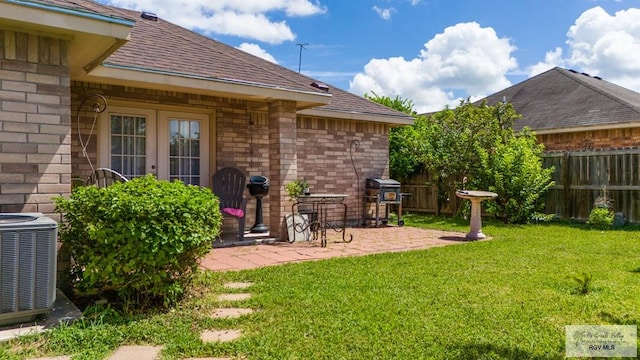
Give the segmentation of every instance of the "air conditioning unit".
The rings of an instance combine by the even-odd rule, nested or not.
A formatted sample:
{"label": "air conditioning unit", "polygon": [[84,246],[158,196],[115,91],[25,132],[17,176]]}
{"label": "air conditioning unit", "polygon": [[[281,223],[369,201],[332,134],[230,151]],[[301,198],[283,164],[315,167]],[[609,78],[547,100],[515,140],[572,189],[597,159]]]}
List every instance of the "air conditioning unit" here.
{"label": "air conditioning unit", "polygon": [[0,326],[11,324],[34,321],[39,314],[47,313],[54,305],[56,289],[56,276],[57,222],[39,213],[0,213]]}

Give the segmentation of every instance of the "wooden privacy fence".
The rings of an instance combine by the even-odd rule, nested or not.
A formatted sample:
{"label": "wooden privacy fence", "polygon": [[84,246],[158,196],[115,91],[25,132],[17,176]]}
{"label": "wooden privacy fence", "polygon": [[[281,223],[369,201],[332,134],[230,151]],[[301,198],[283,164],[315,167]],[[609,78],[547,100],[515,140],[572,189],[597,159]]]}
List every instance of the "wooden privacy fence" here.
{"label": "wooden privacy fence", "polygon": [[[611,198],[614,211],[623,213],[629,222],[640,223],[640,149],[625,149],[620,150],[550,153],[543,155],[543,162],[545,169],[554,165],[555,171],[553,177],[555,184],[549,191],[546,198],[546,213],[555,214],[564,219],[587,220],[595,199],[602,195],[606,186],[607,197]],[[434,186],[427,185],[428,179],[428,174],[424,173],[415,176],[402,183],[402,192],[412,193],[411,197],[404,198],[403,209],[409,211],[436,213],[437,201],[437,192]],[[451,214],[451,206],[445,206],[441,213]],[[450,194],[450,200],[454,200],[455,194]]]}
{"label": "wooden privacy fence", "polygon": [[[437,213],[437,189],[435,186],[427,185],[429,178],[428,173],[424,172],[415,176],[402,182],[401,187],[401,191],[404,193],[410,193],[412,196],[403,197],[403,211],[411,211],[429,213]],[[443,205],[441,212],[443,214],[452,214],[452,210],[451,201]],[[451,194],[450,199],[456,201],[455,194]]]}
{"label": "wooden privacy fence", "polygon": [[629,222],[640,223],[640,149],[626,149],[620,150],[551,153],[544,155],[543,162],[545,167],[555,166],[554,178],[555,184],[549,191],[546,201],[546,212],[556,214],[564,219],[576,219],[587,220],[593,206],[594,200],[603,194],[606,188],[607,197],[611,199],[614,211],[623,213]]}

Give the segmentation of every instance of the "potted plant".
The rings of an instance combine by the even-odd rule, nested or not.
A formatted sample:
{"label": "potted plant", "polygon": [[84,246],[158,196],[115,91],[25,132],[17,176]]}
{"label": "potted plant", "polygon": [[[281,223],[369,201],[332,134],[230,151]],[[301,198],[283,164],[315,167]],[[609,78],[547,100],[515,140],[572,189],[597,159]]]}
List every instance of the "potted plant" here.
{"label": "potted plant", "polygon": [[309,184],[304,180],[294,180],[286,184],[285,188],[290,198],[293,199],[303,194],[308,194],[309,192]]}

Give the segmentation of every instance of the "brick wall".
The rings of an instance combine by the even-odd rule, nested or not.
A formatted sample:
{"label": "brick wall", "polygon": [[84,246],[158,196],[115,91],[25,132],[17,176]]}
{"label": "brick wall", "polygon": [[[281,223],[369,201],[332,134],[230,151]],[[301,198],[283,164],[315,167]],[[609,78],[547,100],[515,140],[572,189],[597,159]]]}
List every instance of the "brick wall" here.
{"label": "brick wall", "polygon": [[[0,212],[41,212],[57,221],[61,218],[54,210],[53,196],[69,194],[71,181],[70,132],[70,82],[68,64],[68,41],[41,36],[5,30],[0,30]],[[66,289],[69,265],[69,254],[58,243],[57,286]]]}
{"label": "brick wall", "polygon": [[0,29],[0,212],[42,212],[59,221],[59,217],[54,211],[53,196],[69,194],[71,177],[70,154],[70,119],[69,98],[68,41]]}
{"label": "brick wall", "polygon": [[[130,102],[136,106],[143,106],[153,110],[160,105],[164,107],[168,106],[187,111],[191,109],[204,109],[211,110],[214,114],[215,126],[210,126],[211,132],[211,140],[215,139],[215,160],[216,168],[211,170],[211,175],[218,169],[227,166],[237,167],[248,176],[262,167],[263,171],[268,171],[268,163],[259,163],[250,161],[250,154],[252,150],[249,140],[250,119],[246,101],[178,92],[163,91],[121,86],[73,81],[72,86],[72,108],[73,120],[71,145],[73,172],[73,177],[84,181],[91,173],[91,168],[83,153],[79,138],[76,114],[78,114],[80,124],[79,128],[84,142],[89,144],[86,151],[95,168],[97,161],[97,142],[98,134],[93,123],[95,114],[92,110],[93,101],[87,101],[78,113],[78,107],[84,98],[93,94],[102,94],[110,102]],[[252,226],[254,222],[255,206],[255,201],[248,201],[248,211],[247,226]],[[237,231],[237,221],[225,221],[223,231],[231,233]],[[253,128],[262,128],[265,133],[266,119],[254,123]],[[250,197],[247,190],[246,196]]]}
{"label": "brick wall", "polygon": [[[114,101],[135,103],[135,106],[143,106],[153,110],[159,106],[172,106],[187,111],[191,109],[206,109],[215,112],[216,123],[215,127],[211,127],[211,131],[217,131],[218,135],[216,142],[217,168],[228,166],[235,166],[245,171],[249,166],[248,156],[250,147],[246,143],[249,117],[245,101],[176,92],[162,91],[73,81],[72,86],[72,102],[73,120],[71,146],[72,155],[73,175],[84,180],[90,175],[91,169],[83,153],[77,131],[77,121],[78,107],[84,98],[93,94],[101,94],[106,98],[108,103]],[[89,144],[87,152],[93,164],[97,164],[97,130],[92,130],[95,114],[91,108],[93,101],[87,101],[79,113],[80,131],[84,142]]]}
{"label": "brick wall", "polygon": [[[388,159],[388,140],[389,126],[384,124],[359,122],[346,120],[300,117],[298,121],[298,135],[297,139],[298,157],[298,173],[305,178],[310,185],[311,192],[320,193],[334,193],[347,194],[348,222],[352,224],[359,224],[361,217],[361,202],[364,191],[365,179],[369,177],[380,178],[388,177],[389,166]],[[350,149],[353,140],[358,140],[360,145],[357,149],[353,147],[353,162],[352,164]],[[354,164],[357,170],[357,175],[354,169]]]}
{"label": "brick wall", "polygon": [[603,130],[585,131],[566,133],[537,135],[538,141],[544,144],[547,151],[551,152],[558,151],[595,150],[609,149],[634,148],[640,146],[640,128],[636,127],[628,128]]}
{"label": "brick wall", "polygon": [[[173,106],[211,109],[215,115],[215,124],[212,128],[212,140],[215,136],[215,170],[228,166],[239,167],[247,176],[262,175],[269,177],[272,184],[269,195],[263,199],[263,222],[268,225],[281,223],[283,214],[289,213],[291,204],[282,186],[295,177],[303,177],[311,184],[312,192],[347,193],[350,223],[358,223],[361,215],[360,201],[366,177],[388,177],[388,125],[311,117],[298,117],[295,121],[295,135],[292,128],[284,125],[271,129],[269,111],[252,111],[244,101],[231,99],[82,82],[72,82],[72,154],[73,176],[84,179],[90,175],[90,168],[82,153],[77,133],[76,114],[78,106],[87,95],[97,93],[104,95],[110,101],[132,101],[138,104],[147,104],[151,108],[158,104]],[[80,112],[80,130],[84,140],[89,142],[87,152],[95,166],[97,162],[97,132],[89,138],[94,116],[90,105],[85,104]],[[282,155],[280,145],[270,143],[275,140],[275,135],[270,139],[269,131],[275,131],[279,140],[283,132],[296,137],[295,145],[287,159],[297,159],[296,169],[285,169],[284,173],[279,171],[281,165],[277,159]],[[274,117],[295,118],[293,104],[273,107]],[[255,200],[245,191],[248,202],[246,227],[250,228],[255,222]],[[352,140],[359,140],[360,146],[354,153],[354,162],[358,170],[358,180],[353,169],[349,151]],[[271,198],[283,201],[278,206],[275,222],[271,221]],[[223,230],[230,233],[235,232],[236,221],[227,221]]]}

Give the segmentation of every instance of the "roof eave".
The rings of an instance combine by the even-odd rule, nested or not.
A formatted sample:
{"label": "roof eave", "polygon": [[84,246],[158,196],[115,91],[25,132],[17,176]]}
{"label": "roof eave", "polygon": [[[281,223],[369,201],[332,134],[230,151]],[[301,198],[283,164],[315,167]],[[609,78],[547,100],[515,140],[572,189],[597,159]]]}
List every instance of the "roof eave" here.
{"label": "roof eave", "polygon": [[319,109],[306,109],[298,112],[299,115],[333,118],[349,120],[364,121],[368,121],[382,123],[399,126],[408,125],[413,125],[414,121],[414,118],[409,116],[394,116],[383,114],[377,114],[357,112],[340,111],[334,110]]}
{"label": "roof eave", "polygon": [[107,63],[98,66],[86,75],[74,77],[74,80],[95,82],[108,84],[147,88],[156,90],[177,91],[207,95],[268,102],[279,100],[295,101],[297,108],[301,109],[329,104],[331,99],[331,95],[316,92],[282,88],[274,85],[254,83],[231,79],[224,79],[151,69],[130,67]]}
{"label": "roof eave", "polygon": [[542,135],[555,134],[577,132],[591,131],[604,130],[640,127],[640,119],[635,121],[627,122],[623,123],[609,124],[602,124],[587,126],[564,127],[562,128],[532,130],[538,135]]}
{"label": "roof eave", "polygon": [[10,23],[17,24],[29,24],[34,31],[39,29],[67,35],[72,35],[78,33],[84,33],[119,39],[128,39],[132,28],[136,22],[132,20],[73,9],[33,1],[15,0],[0,0],[0,17],[4,24]]}
{"label": "roof eave", "polygon": [[71,73],[80,73],[93,66],[109,56],[130,39],[131,28],[136,23],[132,20],[38,2],[22,0],[0,0],[0,27],[11,30],[66,40],[70,41],[69,50],[69,67]]}

